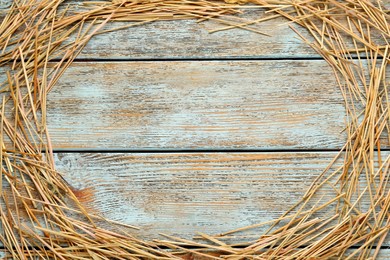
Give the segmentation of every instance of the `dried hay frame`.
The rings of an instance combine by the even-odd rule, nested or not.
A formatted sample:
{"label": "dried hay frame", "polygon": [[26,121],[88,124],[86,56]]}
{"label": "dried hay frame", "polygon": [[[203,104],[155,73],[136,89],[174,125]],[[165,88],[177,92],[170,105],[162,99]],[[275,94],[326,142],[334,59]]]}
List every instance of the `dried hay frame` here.
{"label": "dried hay frame", "polygon": [[[390,145],[388,132],[390,109],[386,73],[390,59],[389,42],[390,36],[389,13],[379,1],[359,0],[252,0],[248,2],[273,10],[271,18],[283,16],[307,30],[312,37],[311,41],[301,37],[325,59],[333,70],[344,98],[348,121],[345,129],[348,139],[343,149],[311,186],[296,205],[275,221],[237,229],[218,236],[202,235],[203,243],[168,236],[166,240],[142,241],[129,234],[131,227],[90,214],[79,201],[82,191],[75,191],[55,169],[52,147],[46,125],[46,96],[93,35],[109,31],[103,28],[110,21],[129,21],[130,27],[157,20],[187,19],[216,20],[232,28],[245,28],[250,23],[238,24],[226,19],[226,15],[234,15],[243,3],[232,1],[228,3],[200,0],[122,0],[110,2],[85,2],[83,11],[73,12],[69,6],[61,9],[64,0],[14,0],[0,26],[1,65],[7,69],[7,79],[2,85],[3,96],[1,109],[0,132],[2,149],[0,149],[1,170],[0,179],[0,238],[7,258],[20,259],[46,258],[61,259],[172,259],[193,256],[209,259],[326,259],[333,258],[360,259],[377,258],[389,232],[390,220],[389,156],[385,156],[381,149]],[[244,248],[238,248],[222,241],[223,236],[260,226],[269,225],[268,233],[260,234],[256,242]],[[324,186],[330,186],[334,191],[332,200],[313,200],[313,195]],[[116,232],[98,226],[102,221],[116,226]],[[343,158],[343,165],[333,171],[329,170],[338,158]],[[61,58],[54,66],[47,65],[55,57]],[[76,40],[70,43],[65,40],[75,34]],[[363,200],[370,202],[367,207],[360,206]]]}

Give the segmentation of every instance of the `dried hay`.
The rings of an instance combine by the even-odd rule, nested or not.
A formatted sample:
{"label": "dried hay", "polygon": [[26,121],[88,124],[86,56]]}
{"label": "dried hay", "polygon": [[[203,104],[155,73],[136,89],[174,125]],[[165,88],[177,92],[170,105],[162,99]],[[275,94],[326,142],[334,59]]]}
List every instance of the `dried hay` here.
{"label": "dried hay", "polygon": [[[208,259],[325,259],[332,258],[361,259],[376,258],[387,237],[390,226],[389,209],[390,205],[389,172],[390,158],[383,156],[381,149],[390,145],[389,129],[390,113],[387,73],[390,60],[390,45],[389,12],[378,2],[366,0],[273,0],[250,0],[246,6],[240,1],[217,2],[202,0],[145,0],[102,2],[86,2],[72,11],[72,5],[59,0],[15,0],[0,24],[0,63],[6,70],[7,80],[2,83],[1,130],[0,219],[1,227],[0,240],[9,258],[17,259],[34,258],[75,259],[167,259],[187,257],[184,253]],[[52,147],[46,125],[46,103],[47,95],[67,68],[94,35],[112,30],[105,30],[105,24],[114,21],[128,21],[128,26],[138,26],[152,21],[183,19],[214,20],[224,25],[220,30],[239,28],[259,32],[248,25],[281,16],[308,30],[312,38],[303,40],[317,51],[329,64],[333,70],[344,99],[348,121],[345,130],[349,137],[342,150],[310,187],[299,202],[282,216],[274,221],[237,229],[217,236],[200,234],[203,243],[167,236],[167,240],[141,241],[130,234],[133,227],[120,224],[89,214],[78,198],[88,196],[87,191],[75,191],[55,169]],[[269,226],[269,230],[248,246],[238,248],[223,241],[226,236],[260,226]],[[267,8],[271,14],[268,18],[252,21],[242,21],[231,17],[245,9],[258,5]],[[334,192],[332,200],[314,199],[313,195],[325,186],[331,187]],[[102,221],[117,226],[117,232],[100,228]],[[343,166],[331,171],[332,166],[339,157],[344,160]],[[50,61],[56,61],[53,66],[48,66]],[[364,201],[368,201],[369,206],[362,206]]]}

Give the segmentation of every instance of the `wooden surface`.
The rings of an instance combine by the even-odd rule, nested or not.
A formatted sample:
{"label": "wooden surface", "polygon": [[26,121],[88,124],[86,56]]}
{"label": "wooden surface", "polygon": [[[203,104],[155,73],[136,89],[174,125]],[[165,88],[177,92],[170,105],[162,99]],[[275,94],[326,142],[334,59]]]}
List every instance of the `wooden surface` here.
{"label": "wooden surface", "polygon": [[345,137],[343,130],[345,121],[343,100],[332,73],[324,60],[311,61],[194,61],[146,62],[79,62],[72,65],[49,96],[48,105],[48,124],[55,149],[68,149],[81,148],[102,150],[119,148],[129,150],[158,149],[272,149],[338,149],[344,145]]}
{"label": "wooden surface", "polygon": [[[327,165],[345,141],[343,130],[345,121],[343,102],[330,68],[287,27],[286,20],[280,18],[266,22],[254,28],[273,35],[269,37],[237,29],[210,34],[206,31],[220,27],[214,22],[198,24],[194,21],[159,22],[97,36],[87,46],[79,58],[68,70],[50,95],[48,101],[48,125],[54,146],[57,166],[69,183],[77,189],[86,189],[91,196],[82,201],[91,211],[112,219],[141,227],[135,234],[144,239],[158,238],[160,232],[191,238],[196,231],[213,234],[276,218],[298,200],[312,181]],[[260,230],[232,238],[237,243],[257,238]],[[383,259],[390,259],[390,250],[382,250]],[[252,19],[259,14],[252,10],[245,19]],[[109,28],[123,25],[115,22]]]}
{"label": "wooden surface", "polygon": [[[87,202],[90,211],[118,221],[138,226],[142,229],[136,232],[143,238],[150,239],[157,238],[159,233],[172,234],[191,239],[197,231],[210,234],[217,234],[241,227],[271,220],[277,218],[299,200],[314,179],[325,169],[337,152],[299,152],[229,153],[58,153],[55,158],[58,170],[64,174],[65,179],[77,189],[89,195],[81,199]],[[263,229],[260,228],[249,232],[236,234],[233,240],[237,242],[255,239]],[[332,187],[328,187],[316,194],[317,198],[324,196],[324,200],[336,197]]]}
{"label": "wooden surface", "polygon": [[[270,35],[266,36],[246,30],[236,29],[222,31],[211,34],[207,31],[227,26],[214,21],[199,23],[193,20],[175,21],[161,21],[144,25],[140,27],[135,27],[99,35],[88,44],[80,57],[88,59],[172,59],[216,59],[231,58],[235,59],[244,58],[300,58],[318,57],[314,51],[302,42],[299,38],[289,27],[284,18],[277,18],[250,27]],[[254,20],[269,16],[270,14],[264,15],[262,9],[246,11],[246,15],[241,15],[242,19],[235,22],[240,23],[245,21]],[[120,22],[107,25],[107,29],[116,28],[126,25]]]}

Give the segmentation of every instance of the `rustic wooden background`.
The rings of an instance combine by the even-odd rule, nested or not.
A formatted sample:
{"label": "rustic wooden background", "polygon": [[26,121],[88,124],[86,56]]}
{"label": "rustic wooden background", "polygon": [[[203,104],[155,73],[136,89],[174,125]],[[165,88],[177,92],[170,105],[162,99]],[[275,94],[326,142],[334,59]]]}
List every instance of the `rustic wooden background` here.
{"label": "rustic wooden background", "polygon": [[[157,22],[97,36],[87,46],[78,59],[68,70],[48,98],[48,126],[54,146],[57,167],[71,185],[78,189],[88,189],[92,196],[83,201],[90,210],[111,219],[140,227],[135,234],[144,239],[160,238],[159,232],[191,239],[197,231],[213,234],[277,218],[300,198],[313,180],[325,168],[345,142],[346,137],[343,131],[345,123],[343,100],[330,67],[289,28],[286,20],[279,18],[262,23],[254,28],[273,36],[269,37],[248,31],[236,29],[209,34],[208,30],[222,27],[214,22],[178,21]],[[250,232],[231,236],[238,243],[255,239],[262,228]],[[262,10],[252,10],[242,17],[252,19],[261,16]],[[109,27],[118,27],[121,23],[114,23]],[[389,250],[383,250],[383,255],[387,255]]]}
{"label": "rustic wooden background", "polygon": [[[269,37],[238,29],[209,34],[207,30],[222,27],[214,22],[176,21],[158,22],[140,27],[97,36],[86,48],[78,61],[70,67],[48,98],[48,126],[56,154],[58,168],[70,184],[79,189],[92,189],[93,197],[86,202],[90,208],[105,217],[141,227],[138,234],[145,239],[158,238],[158,233],[166,233],[192,239],[196,231],[214,234],[276,218],[296,202],[315,177],[321,173],[345,142],[343,101],[330,67],[299,39],[282,18],[258,25],[257,29],[273,35]],[[248,19],[254,19],[262,10],[252,11]],[[244,236],[259,235],[258,230]],[[110,24],[113,28],[122,24]]]}

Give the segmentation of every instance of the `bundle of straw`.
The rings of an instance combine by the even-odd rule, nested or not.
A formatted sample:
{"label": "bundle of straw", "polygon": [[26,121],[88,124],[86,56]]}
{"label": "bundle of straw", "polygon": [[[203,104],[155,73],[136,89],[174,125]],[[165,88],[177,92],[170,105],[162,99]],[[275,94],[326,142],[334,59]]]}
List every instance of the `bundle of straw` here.
{"label": "bundle of straw", "polygon": [[[6,79],[2,84],[2,99],[0,123],[1,150],[0,203],[1,242],[8,257],[15,259],[38,258],[71,259],[169,259],[186,257],[183,253],[211,259],[325,259],[332,258],[361,259],[376,258],[389,233],[390,225],[389,209],[390,205],[390,157],[382,155],[381,148],[390,146],[389,128],[390,112],[387,73],[390,60],[390,44],[389,12],[378,2],[365,0],[251,0],[246,2],[269,9],[270,17],[248,22],[238,22],[232,16],[241,12],[240,1],[218,2],[202,0],[115,0],[111,2],[86,2],[76,9],[60,0],[15,0],[0,24],[0,64],[5,69]],[[46,105],[47,95],[67,68],[93,36],[110,30],[104,30],[106,24],[113,21],[127,21],[131,27],[158,20],[191,19],[218,21],[226,26],[220,29],[238,28],[255,30],[247,25],[281,16],[309,31],[311,39],[301,37],[325,59],[333,70],[345,102],[347,121],[345,131],[349,135],[345,145],[338,155],[318,177],[296,205],[274,221],[236,229],[216,236],[200,234],[201,241],[197,242],[169,236],[165,240],[141,241],[130,234],[133,227],[124,225],[88,213],[80,201],[89,192],[74,190],[55,169],[52,147],[46,125]],[[270,228],[255,241],[251,241],[244,247],[238,247],[225,241],[232,234],[261,226],[266,224]],[[314,196],[327,185],[334,191],[330,200]],[[332,166],[340,159],[344,160],[343,165],[334,170]],[[115,225],[116,231],[101,228],[108,223]]]}

